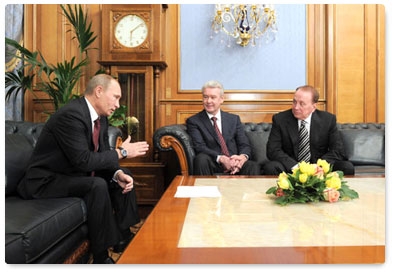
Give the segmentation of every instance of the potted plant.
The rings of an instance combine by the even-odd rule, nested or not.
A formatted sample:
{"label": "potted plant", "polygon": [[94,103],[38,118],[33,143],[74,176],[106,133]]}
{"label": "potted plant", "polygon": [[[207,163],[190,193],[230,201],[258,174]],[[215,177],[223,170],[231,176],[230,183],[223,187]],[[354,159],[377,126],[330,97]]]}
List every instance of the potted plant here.
{"label": "potted plant", "polygon": [[[14,40],[5,38],[5,44],[16,49],[13,56],[21,59],[23,65],[16,70],[5,73],[6,99],[9,99],[13,94],[17,95],[21,91],[24,93],[28,90],[35,94],[33,90],[40,90],[47,94],[53,101],[55,112],[70,100],[81,95],[77,89],[78,83],[83,73],[83,68],[90,63],[88,52],[91,48],[92,43],[96,40],[97,36],[91,31],[92,22],[88,22],[87,16],[80,5],[69,5],[60,5],[64,15],[71,27],[68,31],[73,32],[72,39],[75,39],[78,43],[79,54],[78,58],[72,56],[71,60],[65,60],[54,65],[48,63],[43,55],[40,51],[31,52]],[[114,121],[114,126],[120,126],[124,124],[126,109],[126,105],[120,108],[110,120]],[[51,114],[44,108],[44,112],[49,115]],[[99,70],[96,74],[105,72]]]}

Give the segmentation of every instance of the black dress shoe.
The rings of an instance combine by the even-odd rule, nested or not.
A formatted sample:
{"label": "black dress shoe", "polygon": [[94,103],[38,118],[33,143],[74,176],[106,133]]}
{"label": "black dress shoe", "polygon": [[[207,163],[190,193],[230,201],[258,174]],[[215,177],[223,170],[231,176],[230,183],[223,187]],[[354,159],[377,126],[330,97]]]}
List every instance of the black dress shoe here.
{"label": "black dress shoe", "polygon": [[92,263],[93,264],[115,264],[115,262],[111,257],[107,256],[106,258],[102,260],[94,259]]}
{"label": "black dress shoe", "polygon": [[116,253],[120,253],[123,252],[126,247],[134,237],[135,234],[134,233],[130,233],[129,237],[123,240],[122,240],[117,244],[113,247],[113,251]]}

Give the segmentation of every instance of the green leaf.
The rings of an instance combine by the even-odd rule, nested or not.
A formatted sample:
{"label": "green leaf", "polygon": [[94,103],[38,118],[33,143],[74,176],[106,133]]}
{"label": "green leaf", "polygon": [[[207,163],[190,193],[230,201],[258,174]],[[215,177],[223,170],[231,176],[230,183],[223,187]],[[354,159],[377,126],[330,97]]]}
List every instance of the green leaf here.
{"label": "green leaf", "polygon": [[340,194],[340,198],[343,200],[347,200],[359,198],[359,194],[354,190],[349,188],[349,186],[345,183],[347,182],[342,182],[342,185],[340,189],[339,190]]}
{"label": "green leaf", "polygon": [[[72,29],[68,30],[74,33],[72,40],[77,39],[80,52],[80,56],[75,56],[70,61],[66,60],[55,65],[47,63],[42,53],[38,51],[32,52],[20,45],[17,41],[5,37],[6,44],[9,48],[15,50],[7,50],[6,53],[11,55],[6,55],[21,59],[23,64],[16,72],[6,74],[6,99],[10,98],[12,94],[16,95],[20,92],[31,91],[34,95],[34,90],[41,90],[50,96],[54,103],[55,111],[72,99],[79,95],[78,88],[78,83],[83,73],[83,68],[89,64],[88,50],[97,37],[91,30],[92,22],[88,22],[88,16],[84,12],[82,5],[72,5],[68,4],[68,6],[60,5],[64,15]],[[32,80],[36,80],[36,86]]]}
{"label": "green leaf", "polygon": [[277,187],[276,186],[269,188],[266,192],[266,194],[275,194],[277,190]]}
{"label": "green leaf", "polygon": [[72,26],[74,31],[75,36],[72,38],[78,40],[79,44],[80,52],[84,52],[86,53],[92,43],[96,40],[97,36],[94,36],[94,34],[91,30],[92,26],[92,22],[88,23],[87,20],[88,20],[87,16],[84,12],[81,5],[78,5],[78,10],[76,5],[74,5],[74,12],[70,4],[67,4],[65,8],[63,4],[61,6],[64,15]]}
{"label": "green leaf", "polygon": [[34,74],[26,76],[24,76],[24,74],[23,70],[13,70],[15,71],[6,72],[5,75],[5,86],[6,94],[5,99],[8,101],[13,94],[17,96],[19,92],[23,92],[23,95],[26,91],[27,90],[32,89],[32,85],[33,79],[35,75]]}
{"label": "green leaf", "polygon": [[275,203],[283,206],[287,205],[288,203],[289,202],[287,197],[286,196],[283,196],[279,197],[275,199]]}
{"label": "green leaf", "polygon": [[120,105],[120,107],[115,110],[109,117],[108,120],[109,120],[109,124],[116,127],[120,127],[125,125],[126,123],[126,115],[127,109],[126,105]]}

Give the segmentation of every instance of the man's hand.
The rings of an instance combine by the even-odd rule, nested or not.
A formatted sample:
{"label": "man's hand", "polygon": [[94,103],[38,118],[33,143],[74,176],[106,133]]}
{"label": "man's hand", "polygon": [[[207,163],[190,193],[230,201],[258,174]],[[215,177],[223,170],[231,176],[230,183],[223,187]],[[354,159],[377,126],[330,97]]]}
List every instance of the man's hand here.
{"label": "man's hand", "polygon": [[223,166],[225,170],[225,172],[229,172],[231,174],[235,174],[239,172],[243,166],[247,159],[244,155],[232,155],[231,157],[223,156],[221,156],[219,161]]}
{"label": "man's hand", "polygon": [[126,150],[127,150],[127,158],[132,158],[140,156],[145,155],[149,149],[149,146],[147,142],[145,141],[136,142],[130,143],[131,138],[130,134],[127,139],[123,142],[121,146]]}
{"label": "man's hand", "polygon": [[234,158],[225,156],[221,156],[219,160],[219,163],[221,163],[226,173],[229,172],[230,174],[234,174],[241,170],[238,167],[238,163]]}
{"label": "man's hand", "polygon": [[117,175],[117,181],[119,186],[123,189],[122,192],[124,194],[131,191],[132,190],[134,185],[133,184],[133,179],[130,175],[126,174],[122,171],[119,171]]}

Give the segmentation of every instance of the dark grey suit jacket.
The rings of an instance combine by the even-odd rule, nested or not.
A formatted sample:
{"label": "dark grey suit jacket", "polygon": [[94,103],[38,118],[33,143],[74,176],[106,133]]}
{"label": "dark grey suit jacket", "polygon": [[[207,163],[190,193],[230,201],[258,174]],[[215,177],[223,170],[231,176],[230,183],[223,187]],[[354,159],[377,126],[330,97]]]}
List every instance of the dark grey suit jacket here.
{"label": "dark grey suit jacket", "polygon": [[[336,116],[328,112],[317,110],[312,113],[310,129],[310,138],[311,162],[314,163],[319,159],[324,159],[328,161],[328,163],[332,164],[336,161],[347,160],[342,139],[336,125]],[[267,156],[269,160],[281,162],[288,170],[298,163],[297,161],[298,147],[298,121],[293,115],[291,109],[279,113],[272,116],[272,127],[267,146]]]}
{"label": "dark grey suit jacket", "polygon": [[[186,120],[187,130],[192,139],[194,148],[196,153],[204,153],[210,155],[216,161],[217,156],[221,154],[221,150],[220,143],[214,128],[205,110],[204,110]],[[239,116],[237,115],[221,111],[222,134],[227,145],[230,155],[238,154],[245,154],[251,157],[251,147],[248,138],[245,133],[243,124],[242,124]]]}

